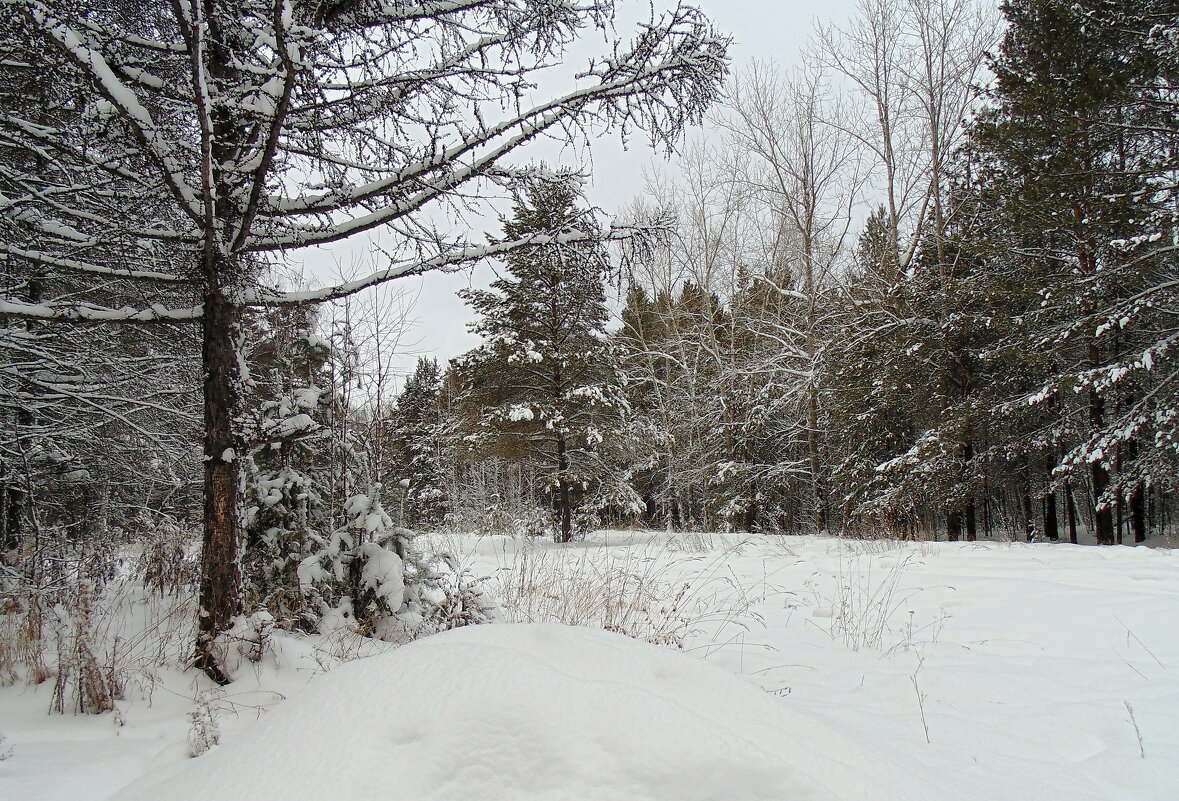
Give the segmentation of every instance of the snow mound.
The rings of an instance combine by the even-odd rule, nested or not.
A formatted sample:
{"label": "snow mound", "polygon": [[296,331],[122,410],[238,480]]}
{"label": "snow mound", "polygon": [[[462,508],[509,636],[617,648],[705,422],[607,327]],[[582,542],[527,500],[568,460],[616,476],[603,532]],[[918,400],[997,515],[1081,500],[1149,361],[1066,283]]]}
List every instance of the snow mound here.
{"label": "snow mound", "polygon": [[834,798],[800,766],[816,755],[801,744],[814,724],[790,711],[787,702],[730,673],[686,655],[602,631],[549,624],[468,626],[340,667],[316,679],[306,691],[267,714],[239,736],[169,776],[141,779],[116,797],[130,801],[277,799],[288,801],[427,799],[575,801],[742,801],[749,799],[796,801]]}

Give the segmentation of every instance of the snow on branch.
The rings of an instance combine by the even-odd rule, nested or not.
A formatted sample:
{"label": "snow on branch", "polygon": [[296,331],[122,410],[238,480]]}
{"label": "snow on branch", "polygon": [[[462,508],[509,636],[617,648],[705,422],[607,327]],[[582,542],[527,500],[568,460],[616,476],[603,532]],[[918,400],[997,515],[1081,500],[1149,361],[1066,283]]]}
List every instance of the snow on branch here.
{"label": "snow on branch", "polygon": [[89,72],[108,101],[118,109],[131,127],[147,155],[159,166],[163,179],[176,198],[181,210],[194,219],[199,219],[201,207],[197,194],[185,181],[183,161],[174,153],[174,144],[157,125],[152,115],[143,105],[135,93],[121,81],[102,54],[90,46],[84,36],[42,4],[31,0],[23,4],[26,15],[36,24],[68,55],[80,66]]}
{"label": "snow on branch", "polygon": [[[588,137],[601,130],[640,131],[669,148],[718,96],[727,67],[727,41],[697,9],[682,4],[648,18],[631,41],[619,40],[576,75],[572,90],[526,106],[542,74],[564,60],[567,48],[587,26],[607,30],[615,12],[610,0],[458,0],[410,3],[390,0],[343,0],[310,6],[278,0],[173,4],[171,26],[158,29],[159,43],[128,30],[118,16],[99,11],[77,20],[59,0],[22,0],[15,5],[100,99],[88,113],[104,121],[111,111],[128,136],[95,162],[86,139],[53,138],[67,160],[137,184],[144,197],[163,198],[173,206],[159,218],[169,228],[191,219],[192,230],[154,231],[150,237],[215,248],[230,262],[247,253],[284,251],[334,242],[384,226],[416,224],[414,218],[436,207],[482,195],[489,184],[503,188],[509,158],[538,136]],[[430,269],[428,260],[406,270]]]}
{"label": "snow on branch", "polygon": [[170,308],[157,304],[138,309],[128,306],[117,308],[108,308],[86,303],[38,304],[0,300],[0,318],[11,318],[29,320],[113,323],[159,323],[188,322],[201,319],[203,311],[202,305],[186,308]]}
{"label": "snow on branch", "polygon": [[644,250],[643,243],[662,234],[668,226],[667,221],[657,221],[644,225],[617,226],[600,233],[577,231],[569,231],[558,234],[532,234],[515,239],[491,244],[458,248],[428,259],[396,263],[353,281],[312,290],[292,292],[276,292],[269,290],[246,291],[239,300],[248,305],[272,306],[277,305],[299,305],[339,299],[391,280],[437,270],[451,269],[470,264],[525,248],[547,246],[565,247],[588,243],[621,242],[632,244],[636,253]]}
{"label": "snow on branch", "polygon": [[185,277],[157,271],[126,269],[101,265],[53,255],[39,251],[28,250],[9,243],[0,243],[0,253],[11,255],[43,266],[64,268],[73,271],[113,277],[168,282],[183,282],[187,280]]}

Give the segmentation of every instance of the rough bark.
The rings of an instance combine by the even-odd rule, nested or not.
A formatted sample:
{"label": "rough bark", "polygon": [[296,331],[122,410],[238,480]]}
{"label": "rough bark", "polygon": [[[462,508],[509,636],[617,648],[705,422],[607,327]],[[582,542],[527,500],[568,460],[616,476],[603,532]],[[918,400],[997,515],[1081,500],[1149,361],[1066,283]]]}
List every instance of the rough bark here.
{"label": "rough bark", "polygon": [[239,365],[235,346],[240,312],[225,296],[221,288],[214,285],[204,296],[203,340],[202,347],[205,434],[204,447],[204,518],[198,635],[195,665],[219,684],[229,683],[230,678],[218,661],[212,646],[217,634],[230,629],[233,618],[241,613],[240,518],[239,444],[232,420],[238,407]]}

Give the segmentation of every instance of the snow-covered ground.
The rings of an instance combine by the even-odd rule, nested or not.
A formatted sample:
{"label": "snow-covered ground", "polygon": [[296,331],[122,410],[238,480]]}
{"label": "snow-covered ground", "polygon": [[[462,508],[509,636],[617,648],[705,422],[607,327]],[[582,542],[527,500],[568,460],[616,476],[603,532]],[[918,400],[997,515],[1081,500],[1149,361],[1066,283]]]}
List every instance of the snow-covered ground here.
{"label": "snow-covered ground", "polygon": [[1135,801],[1179,799],[1179,561],[1173,550],[1052,544],[929,543],[609,532],[570,545],[476,537],[438,537],[505,601],[507,622],[569,622],[632,635],[556,627],[496,625],[452,632],[332,669],[340,657],[365,650],[365,643],[277,637],[261,664],[246,663],[234,684],[203,702],[220,728],[222,744],[198,759],[188,758],[194,695],[209,689],[202,677],[144,665],[115,714],[92,717],[49,715],[50,685],[0,687],[0,726],[13,755],[0,763],[0,799],[19,801],[126,799],[587,799],[874,799]]}

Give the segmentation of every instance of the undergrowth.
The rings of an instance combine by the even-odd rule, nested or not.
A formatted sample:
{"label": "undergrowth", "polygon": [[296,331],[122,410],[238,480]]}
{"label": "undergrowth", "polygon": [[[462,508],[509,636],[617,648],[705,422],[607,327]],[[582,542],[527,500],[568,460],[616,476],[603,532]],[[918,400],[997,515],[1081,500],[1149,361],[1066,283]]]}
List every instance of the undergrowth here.
{"label": "undergrowth", "polygon": [[[683,650],[688,641],[706,632],[715,639],[725,636],[727,627],[745,628],[761,622],[753,607],[765,599],[767,587],[745,587],[725,566],[732,549],[705,551],[703,542],[651,541],[641,546],[567,549],[549,548],[525,542],[515,551],[511,563],[499,569],[493,591],[501,603],[505,619],[512,622],[557,622],[569,625],[597,627],[651,643]],[[704,554],[684,555],[702,549]]]}
{"label": "undergrowth", "polygon": [[877,650],[890,654],[898,650],[907,650],[918,642],[936,642],[947,617],[944,612],[932,620],[918,624],[909,602],[923,590],[904,586],[903,580],[910,565],[923,556],[936,555],[936,546],[929,543],[908,544],[903,555],[894,548],[879,548],[881,540],[840,542],[838,546],[838,568],[834,574],[815,573],[804,585],[810,595],[811,615],[809,622],[824,631],[834,640],[853,650]]}

